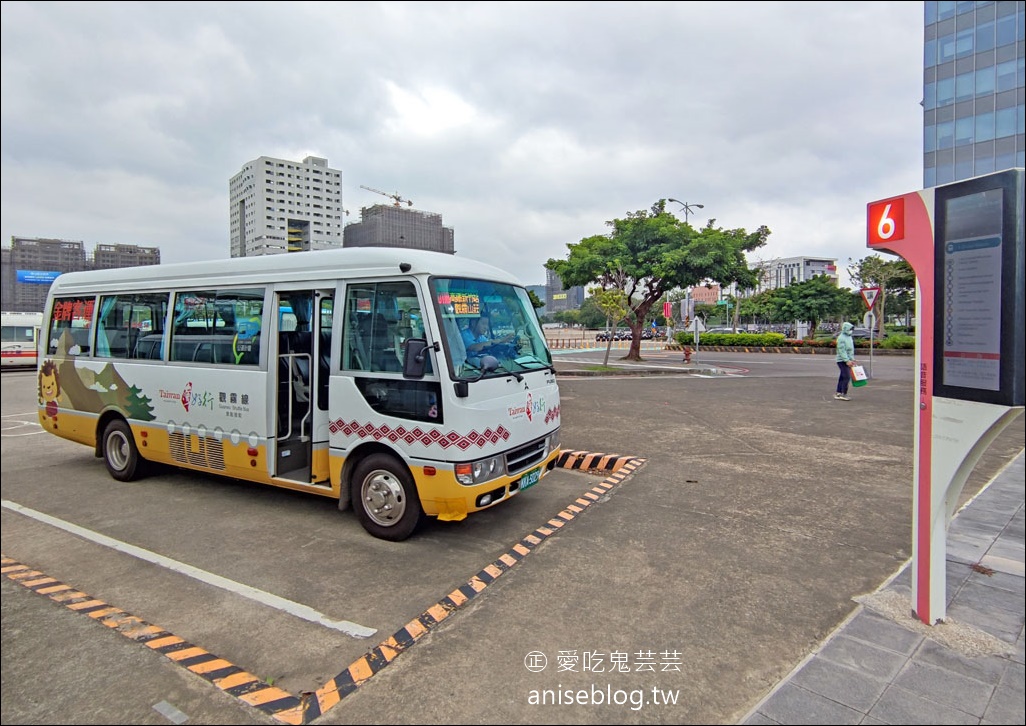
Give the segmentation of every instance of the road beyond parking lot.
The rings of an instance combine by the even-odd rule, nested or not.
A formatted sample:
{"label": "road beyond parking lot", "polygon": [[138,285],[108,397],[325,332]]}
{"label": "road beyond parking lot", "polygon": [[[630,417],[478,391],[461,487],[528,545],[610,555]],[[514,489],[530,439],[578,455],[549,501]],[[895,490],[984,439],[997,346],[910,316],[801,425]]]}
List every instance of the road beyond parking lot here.
{"label": "road beyond parking lot", "polygon": [[[560,376],[563,447],[571,451],[612,454],[643,462],[620,479],[560,469],[508,504],[454,525],[432,524],[405,544],[384,543],[365,536],[354,519],[320,500],[175,472],[128,485],[112,481],[86,448],[30,433],[34,378],[30,373],[3,376],[3,555],[122,609],[244,669],[301,701],[449,594],[515,550],[516,544],[603,481],[609,485],[473,597],[353,691],[322,709],[316,723],[736,723],[853,611],[856,597],[874,591],[911,556],[913,364],[910,358],[882,362],[876,379],[846,402],[832,401],[833,374],[828,360],[793,362],[779,374],[766,362],[757,375]],[[3,723],[282,723],[250,699],[215,686],[161,654],[4,577],[3,586]],[[377,629],[374,637],[355,642],[118,552],[113,552],[8,507],[11,502],[248,585]],[[962,495],[964,501],[1023,448],[1022,417],[984,454]]]}

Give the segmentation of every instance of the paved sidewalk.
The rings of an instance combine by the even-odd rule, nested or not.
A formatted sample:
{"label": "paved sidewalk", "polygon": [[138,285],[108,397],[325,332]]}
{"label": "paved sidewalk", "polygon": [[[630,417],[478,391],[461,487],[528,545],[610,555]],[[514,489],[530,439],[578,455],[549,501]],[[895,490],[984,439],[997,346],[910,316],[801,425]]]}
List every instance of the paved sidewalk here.
{"label": "paved sidewalk", "polygon": [[930,628],[911,615],[910,561],[879,591],[859,599],[860,607],[818,649],[740,722],[746,724],[1026,724],[1024,652],[1024,573],[1024,482],[1026,463],[1022,453],[954,517],[947,534],[947,622]]}

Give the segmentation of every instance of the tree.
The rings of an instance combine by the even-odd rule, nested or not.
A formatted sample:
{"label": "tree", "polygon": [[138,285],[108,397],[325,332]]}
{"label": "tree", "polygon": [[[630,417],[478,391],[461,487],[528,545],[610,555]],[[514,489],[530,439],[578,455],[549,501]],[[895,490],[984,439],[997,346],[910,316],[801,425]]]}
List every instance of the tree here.
{"label": "tree", "polygon": [[874,305],[877,321],[877,337],[882,337],[884,331],[886,300],[889,293],[901,294],[907,298],[914,297],[915,283],[915,274],[910,265],[903,259],[885,260],[876,253],[856,262],[849,259],[848,273],[853,283],[860,288],[871,287],[879,287],[879,292]]}
{"label": "tree", "polygon": [[[592,287],[589,292],[597,307],[605,314],[608,328],[615,330],[620,321],[624,319],[629,312],[629,308],[624,292],[619,289],[605,289],[598,287]],[[613,336],[609,334],[603,364],[607,366]]]}
{"label": "tree", "polygon": [[527,290],[529,299],[533,307],[536,311],[544,307],[545,307],[545,303],[541,300],[533,290]]}
{"label": "tree", "polygon": [[706,303],[696,303],[694,307],[694,312],[696,317],[711,325],[718,323],[713,323],[714,319],[718,321],[718,317],[721,311],[720,307],[714,304]]}
{"label": "tree", "polygon": [[579,318],[578,322],[586,329],[595,329],[607,324],[607,316],[599,307],[596,302],[592,297],[586,297],[583,301],[579,310]]}
{"label": "tree", "polygon": [[739,300],[738,305],[740,312],[739,317],[746,317],[753,324],[767,322],[780,322],[773,319],[775,310],[773,309],[770,296],[772,291],[764,291],[747,297],[743,297]]}
{"label": "tree", "polygon": [[848,288],[838,288],[831,277],[827,275],[817,275],[803,282],[794,282],[787,286],[770,291],[769,302],[775,310],[775,318],[777,322],[790,321],[808,321],[810,325],[810,336],[814,335],[820,321],[842,314],[850,300],[851,292]]}
{"label": "tree", "polygon": [[[672,289],[691,287],[710,279],[725,285],[739,279],[748,280],[745,254],[765,244],[770,232],[764,225],[752,234],[740,229],[730,230],[714,227],[715,220],[710,220],[705,228],[697,230],[665,210],[666,199],[661,199],[647,211],[628,212],[625,218],[606,222],[613,229],[609,234],[592,236],[567,245],[569,252],[567,259],[549,259],[544,266],[559,275],[564,288],[597,284],[602,289],[620,290],[625,296],[628,312],[626,317],[633,334],[630,348],[624,359],[640,361],[641,329],[653,305]],[[755,284],[753,273],[751,285]]]}

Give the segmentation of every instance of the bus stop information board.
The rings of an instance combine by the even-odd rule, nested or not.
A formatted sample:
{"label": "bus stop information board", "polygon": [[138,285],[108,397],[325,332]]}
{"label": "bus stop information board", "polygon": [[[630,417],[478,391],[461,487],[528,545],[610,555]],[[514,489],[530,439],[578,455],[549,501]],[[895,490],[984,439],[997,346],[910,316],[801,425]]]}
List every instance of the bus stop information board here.
{"label": "bus stop information board", "polygon": [[997,391],[1000,386],[1001,332],[1001,212],[1002,202],[1000,190],[991,190],[953,200],[946,206],[945,235],[941,242],[943,249],[943,273],[942,304],[945,310],[944,328],[941,337],[942,357],[941,380],[948,385]]}
{"label": "bus stop information board", "polygon": [[1016,196],[1022,191],[1012,175],[998,174],[937,188],[935,203],[935,332],[934,363],[936,374],[934,394],[946,397],[1007,405],[1023,405],[1022,375],[1023,281],[1022,240],[1017,239],[1016,207],[1024,202]]}

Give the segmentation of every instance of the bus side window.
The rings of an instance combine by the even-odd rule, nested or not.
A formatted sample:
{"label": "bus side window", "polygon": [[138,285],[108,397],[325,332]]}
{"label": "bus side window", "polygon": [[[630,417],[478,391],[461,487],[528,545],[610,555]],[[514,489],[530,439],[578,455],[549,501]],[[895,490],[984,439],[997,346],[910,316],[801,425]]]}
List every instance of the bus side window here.
{"label": "bus side window", "polygon": [[369,370],[370,359],[365,340],[365,326],[361,324],[361,318],[366,316],[349,310],[346,316],[346,324],[344,328],[342,369],[347,370],[364,371]]}
{"label": "bus side window", "polygon": [[88,356],[90,352],[90,335],[92,327],[92,318],[94,307],[94,297],[83,298],[56,298],[53,303],[46,344],[47,355],[68,356]]}

